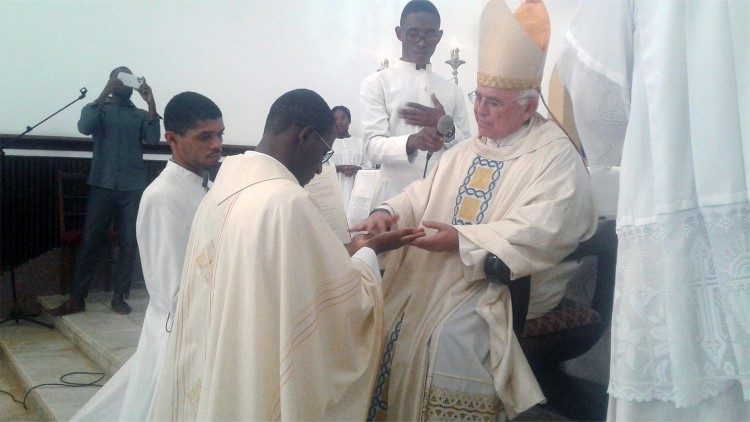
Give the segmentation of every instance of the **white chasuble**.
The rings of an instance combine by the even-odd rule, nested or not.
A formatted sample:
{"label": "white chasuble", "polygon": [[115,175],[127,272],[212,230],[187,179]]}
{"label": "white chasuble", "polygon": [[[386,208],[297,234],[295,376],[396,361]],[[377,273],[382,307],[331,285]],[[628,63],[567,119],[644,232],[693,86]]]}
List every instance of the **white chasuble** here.
{"label": "white chasuble", "polygon": [[89,421],[116,420],[128,421],[145,420],[150,406],[167,343],[169,326],[168,317],[174,314],[188,239],[193,218],[206,191],[202,186],[202,178],[170,160],[157,178],[145,189],[140,204],[136,225],[137,237],[144,277],[149,296],[149,300],[137,349],[131,357],[75,416],[73,420]]}
{"label": "white chasuble", "polygon": [[[439,403],[469,403],[459,412],[479,418],[504,411],[511,418],[544,399],[513,332],[509,292],[506,287],[490,283],[484,277],[483,260],[475,265],[464,265],[458,252],[434,253],[411,247],[392,252],[387,257],[383,284],[386,328],[398,327],[397,339],[388,337],[383,365],[391,370],[388,385],[376,384],[375,408],[387,389],[387,419],[410,420],[451,417],[460,413],[446,412]],[[589,179],[582,161],[572,144],[556,126],[537,115],[531,119],[528,135],[511,146],[491,147],[475,137],[449,150],[426,179],[413,183],[401,194],[384,202],[400,216],[400,227],[415,227],[425,220],[450,223],[465,237],[484,251],[496,254],[510,267],[515,278],[544,271],[557,264],[595,231],[597,218],[592,205]],[[483,322],[462,328],[465,333],[463,343],[477,345],[473,356],[445,365],[440,347],[450,347],[442,341],[460,342],[461,333],[451,329],[446,322],[458,313],[464,313]],[[465,362],[472,361],[477,365],[462,367]]]}
{"label": "white chasuble", "polygon": [[361,253],[375,255],[370,248],[364,248],[351,258],[326,223],[309,195],[282,164],[265,154],[247,153],[224,161],[215,183],[197,211],[189,242],[174,325],[149,418],[155,420],[355,420],[364,418],[376,370],[382,336],[382,301],[378,272],[359,258]]}

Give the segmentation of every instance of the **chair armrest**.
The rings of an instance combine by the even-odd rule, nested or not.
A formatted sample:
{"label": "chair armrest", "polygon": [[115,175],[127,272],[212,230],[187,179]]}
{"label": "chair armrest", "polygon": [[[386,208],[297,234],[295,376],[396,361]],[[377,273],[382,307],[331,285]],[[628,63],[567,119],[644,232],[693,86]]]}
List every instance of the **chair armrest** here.
{"label": "chair armrest", "polygon": [[489,253],[486,258],[484,266],[485,271],[485,275],[488,281],[499,284],[507,285],[510,291],[512,307],[513,326],[516,336],[520,338],[523,334],[529,304],[530,292],[530,276],[522,277],[515,280],[510,279],[511,272],[508,266],[498,257],[495,254]]}
{"label": "chair armrest", "polygon": [[495,254],[489,253],[485,259],[484,270],[486,277],[490,282],[507,285],[511,282],[510,277],[511,272],[508,266]]}

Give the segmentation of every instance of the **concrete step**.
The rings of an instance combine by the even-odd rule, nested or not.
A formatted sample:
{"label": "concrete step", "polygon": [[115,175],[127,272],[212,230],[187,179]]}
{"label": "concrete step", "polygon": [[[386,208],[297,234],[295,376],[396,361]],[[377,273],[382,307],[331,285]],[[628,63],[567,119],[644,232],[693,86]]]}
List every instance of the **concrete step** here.
{"label": "concrete step", "polygon": [[[47,383],[60,383],[60,376],[70,372],[102,372],[100,368],[76,348],[74,344],[57,331],[23,321],[19,324],[7,323],[0,327],[0,349],[20,384],[21,390],[26,391],[37,385]],[[27,400],[27,405],[33,408],[44,420],[59,421],[67,421],[97,392],[97,387],[83,387],[79,388],[55,386],[43,386],[32,391]],[[92,375],[77,375],[65,378],[69,382],[89,383],[99,377]],[[98,383],[104,384],[110,377],[106,377]],[[23,394],[19,394],[18,400],[23,400]]]}
{"label": "concrete step", "polygon": [[38,301],[43,306],[43,316],[54,325],[57,330],[109,376],[113,374],[126,362],[136,349],[148,301],[148,295],[145,289],[131,290],[130,298],[126,300],[134,310],[130,315],[119,315],[110,310],[111,292],[91,292],[86,301],[86,312],[60,317],[52,317],[48,312],[63,302],[68,297],[56,295],[39,297]]}
{"label": "concrete step", "polygon": [[[25,410],[22,405],[13,401],[10,396],[4,394],[0,394],[0,421],[43,421],[41,417],[32,406],[28,406]],[[3,352],[0,350],[0,389],[11,394],[18,400],[22,400],[25,392],[20,383],[15,375],[15,371],[11,368]]]}
{"label": "concrete step", "polygon": [[[88,372],[103,373],[106,377],[98,383],[103,385],[127,360],[136,349],[148,300],[147,292],[144,288],[131,291],[130,297],[127,301],[134,310],[130,315],[119,315],[111,311],[109,307],[112,292],[91,292],[87,301],[87,312],[59,317],[52,317],[48,311],[63,302],[67,297],[56,295],[37,298],[43,309],[41,319],[56,326],[54,330],[23,321],[19,325],[12,322],[0,326],[0,347],[9,367],[17,379],[23,392],[39,384],[48,383],[60,383],[60,376],[70,372]],[[27,401],[27,405],[37,411],[40,417],[46,420],[67,421],[97,392],[97,387],[77,387],[45,386],[32,391]],[[85,383],[94,381],[97,377],[92,375],[66,376],[67,381]],[[23,400],[22,394],[16,399]]]}

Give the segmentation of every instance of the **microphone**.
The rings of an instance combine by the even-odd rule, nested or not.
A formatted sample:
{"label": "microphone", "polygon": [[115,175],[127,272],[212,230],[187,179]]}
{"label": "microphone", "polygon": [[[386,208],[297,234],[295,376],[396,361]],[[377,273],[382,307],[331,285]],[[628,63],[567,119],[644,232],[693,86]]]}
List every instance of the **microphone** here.
{"label": "microphone", "polygon": [[[449,115],[443,115],[438,121],[436,128],[438,135],[447,139],[451,140],[455,135],[455,127],[453,118]],[[433,154],[432,150],[427,152],[427,153],[423,178],[426,177],[427,168],[429,161]]]}
{"label": "microphone", "polygon": [[202,186],[207,192],[209,189],[208,185],[209,181],[209,171],[207,170],[203,170],[202,175]]}
{"label": "microphone", "polygon": [[86,95],[87,93],[87,89],[84,87],[79,90],[80,94],[79,99],[83,99]]}

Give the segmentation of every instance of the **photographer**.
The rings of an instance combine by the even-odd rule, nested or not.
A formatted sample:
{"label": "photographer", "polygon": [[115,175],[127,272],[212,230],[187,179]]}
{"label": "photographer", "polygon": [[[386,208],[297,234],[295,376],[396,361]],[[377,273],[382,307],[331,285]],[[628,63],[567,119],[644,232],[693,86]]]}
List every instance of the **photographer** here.
{"label": "photographer", "polygon": [[[90,285],[97,256],[106,239],[106,235],[114,219],[120,250],[113,298],[110,306],[115,313],[126,314],[131,312],[130,306],[123,300],[130,287],[137,245],[136,241],[135,224],[141,195],[148,183],[148,175],[143,161],[142,142],[156,144],[160,138],[160,124],[152,91],[144,79],[137,85],[133,82],[132,72],[126,67],[118,67],[110,73],[108,82],[97,99],[83,107],[78,124],[79,132],[93,137],[93,155],[88,183],[91,187],[88,199],[83,241],[76,259],[76,266],[69,299],[52,311],[53,315],[61,316],[85,311],[85,299]],[[129,84],[138,86],[137,91],[148,105],[148,111],[136,108],[130,99],[134,88],[125,84],[122,80],[127,80]]]}

